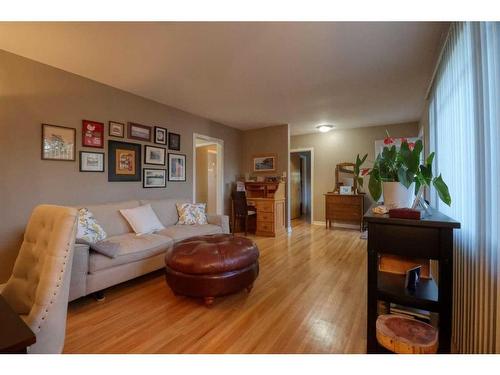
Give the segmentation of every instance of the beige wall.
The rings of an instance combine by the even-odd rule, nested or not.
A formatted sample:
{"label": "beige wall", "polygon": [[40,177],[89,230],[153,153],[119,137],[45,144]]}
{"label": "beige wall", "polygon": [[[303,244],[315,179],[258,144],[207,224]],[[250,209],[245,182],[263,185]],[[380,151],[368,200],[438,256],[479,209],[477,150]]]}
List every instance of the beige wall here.
{"label": "beige wall", "polygon": [[[290,147],[289,124],[281,125],[244,131],[243,138],[243,144],[241,156],[241,174],[249,173],[251,175],[263,176],[268,175],[282,175],[284,171],[289,177],[289,153]],[[270,153],[277,155],[277,165],[276,172],[263,172],[253,173],[253,156]],[[289,222],[289,208],[287,203],[287,222]],[[287,198],[289,195],[289,185],[287,182]]]}
{"label": "beige wall", "polygon": [[[354,162],[357,154],[363,155],[368,152],[367,162],[364,164],[370,168],[375,158],[375,153],[374,142],[385,137],[385,130],[387,129],[392,137],[410,137],[418,135],[418,123],[402,124],[360,128],[344,130],[335,130],[324,134],[320,133],[292,136],[290,149],[310,148],[314,148],[314,174],[313,178],[314,184],[313,199],[314,213],[314,221],[325,221],[324,199],[323,194],[334,189],[335,178],[334,173],[336,164],[342,162]],[[368,179],[366,179],[365,186],[365,191],[368,192]],[[365,201],[366,205],[370,204],[369,194]]]}
{"label": "beige wall", "polygon": [[[97,203],[138,198],[192,197],[192,166],[193,132],[224,140],[224,151],[225,211],[229,212],[230,207],[228,199],[231,187],[236,175],[240,174],[240,159],[242,144],[242,132],[211,121],[49,66],[32,61],[0,50],[0,241],[0,282],[4,281],[9,275],[21,241],[23,231],[33,207],[41,203],[72,205],[82,203]],[[41,122],[77,128],[77,152],[81,150],[81,119],[97,120],[106,124],[106,142],[107,138],[107,121],[112,120],[123,122],[130,121],[152,126],[156,125],[165,127],[169,130],[181,134],[181,153],[187,154],[187,182],[167,182],[167,189],[142,189],[142,182],[107,182],[107,159],[105,173],[79,173],[79,162],[41,161],[40,154]],[[110,64],[120,63],[110,60]],[[98,150],[108,152],[107,148]]]}

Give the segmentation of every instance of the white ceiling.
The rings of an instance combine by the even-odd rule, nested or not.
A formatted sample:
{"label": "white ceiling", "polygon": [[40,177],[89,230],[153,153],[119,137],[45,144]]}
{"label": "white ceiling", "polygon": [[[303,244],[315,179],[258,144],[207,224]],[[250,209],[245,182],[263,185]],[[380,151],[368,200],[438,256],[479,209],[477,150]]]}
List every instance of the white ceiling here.
{"label": "white ceiling", "polygon": [[0,26],[0,48],[189,112],[241,129],[289,123],[293,134],[313,132],[318,124],[327,123],[342,128],[398,123],[418,120],[422,112],[425,94],[438,53],[442,37],[447,27],[446,23],[393,22],[269,23],[179,23],[12,23],[2,22]]}

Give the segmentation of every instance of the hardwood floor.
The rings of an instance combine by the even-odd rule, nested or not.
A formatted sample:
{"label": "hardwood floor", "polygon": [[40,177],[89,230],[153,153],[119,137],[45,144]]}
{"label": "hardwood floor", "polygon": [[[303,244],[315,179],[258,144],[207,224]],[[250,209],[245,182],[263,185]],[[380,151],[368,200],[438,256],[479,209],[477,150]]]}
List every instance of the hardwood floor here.
{"label": "hardwood floor", "polygon": [[114,287],[107,290],[105,302],[98,302],[89,296],[69,304],[65,353],[364,353],[366,346],[366,241],[361,239],[358,230],[328,230],[321,226],[296,222],[290,235],[284,234],[276,238],[254,238],[260,249],[260,274],[250,295],[245,292],[217,299],[211,308],[205,307],[200,300],[174,296],[166,284],[163,273],[159,271]]}

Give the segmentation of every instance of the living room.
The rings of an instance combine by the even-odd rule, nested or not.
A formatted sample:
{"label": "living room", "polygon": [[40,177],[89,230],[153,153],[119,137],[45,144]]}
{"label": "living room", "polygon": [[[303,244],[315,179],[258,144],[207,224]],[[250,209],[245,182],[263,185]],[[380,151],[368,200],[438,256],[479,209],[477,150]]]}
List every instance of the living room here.
{"label": "living room", "polygon": [[79,22],[64,13],[57,22],[7,20],[0,22],[1,149],[0,304],[0,353],[103,354],[457,354],[500,353],[498,226],[498,113],[500,52],[498,22],[449,21],[449,17],[406,21],[326,22],[206,22],[164,21],[126,16],[119,22]]}

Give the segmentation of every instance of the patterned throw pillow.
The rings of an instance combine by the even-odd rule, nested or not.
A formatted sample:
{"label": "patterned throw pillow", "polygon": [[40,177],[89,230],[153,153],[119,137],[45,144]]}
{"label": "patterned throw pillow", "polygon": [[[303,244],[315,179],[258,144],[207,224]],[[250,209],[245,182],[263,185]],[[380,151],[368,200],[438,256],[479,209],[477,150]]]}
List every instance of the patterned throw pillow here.
{"label": "patterned throw pillow", "polygon": [[177,224],[189,225],[200,224],[208,224],[206,215],[205,211],[206,207],[206,203],[198,203],[194,204],[188,203],[178,203],[176,204],[179,217],[179,220]]}
{"label": "patterned throw pillow", "polygon": [[86,208],[81,208],[78,212],[78,217],[77,240],[81,240],[85,241],[89,243],[95,243],[99,241],[103,240],[108,236],[104,230],[97,222],[90,211]]}

